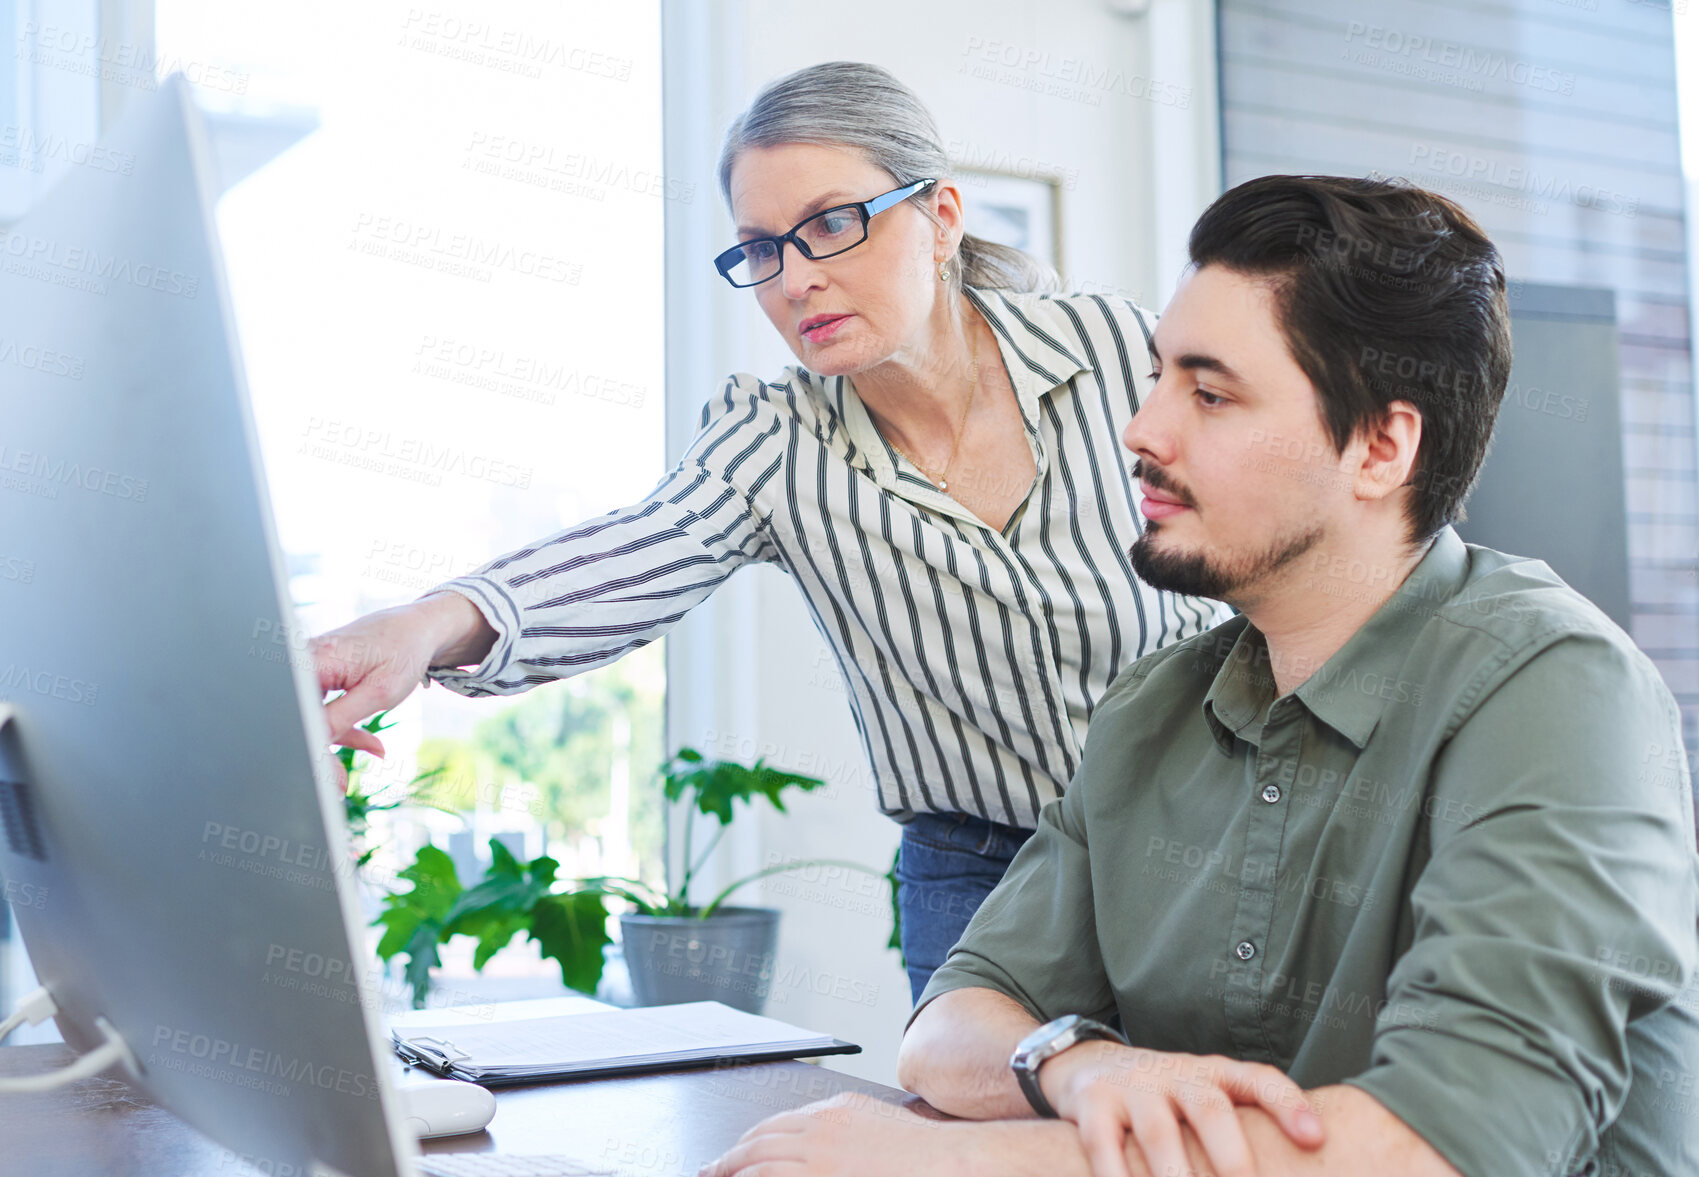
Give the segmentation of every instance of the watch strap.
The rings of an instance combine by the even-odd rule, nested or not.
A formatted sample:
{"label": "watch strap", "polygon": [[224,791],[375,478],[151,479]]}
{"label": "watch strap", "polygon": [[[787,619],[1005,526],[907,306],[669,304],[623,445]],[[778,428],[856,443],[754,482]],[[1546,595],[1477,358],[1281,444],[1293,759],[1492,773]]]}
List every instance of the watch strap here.
{"label": "watch strap", "polygon": [[1029,1103],[1041,1118],[1059,1119],[1058,1114],[1042,1092],[1039,1082],[1037,1068],[1015,1068],[1015,1073],[1021,1089]]}

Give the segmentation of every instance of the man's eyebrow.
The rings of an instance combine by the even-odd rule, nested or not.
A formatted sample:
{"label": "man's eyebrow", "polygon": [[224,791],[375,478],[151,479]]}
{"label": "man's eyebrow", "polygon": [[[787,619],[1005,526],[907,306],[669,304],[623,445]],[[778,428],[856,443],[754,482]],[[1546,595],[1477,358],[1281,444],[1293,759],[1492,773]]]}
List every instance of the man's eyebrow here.
{"label": "man's eyebrow", "polygon": [[[839,189],[834,189],[818,196],[805,207],[798,219],[798,223],[807,219],[816,213],[835,204],[849,203],[849,193]],[[740,238],[767,236],[772,235],[759,228],[741,225],[735,230]]]}
{"label": "man's eyebrow", "polygon": [[[1243,378],[1228,364],[1217,357],[1200,353],[1184,353],[1173,362],[1182,369],[1188,371],[1205,371],[1214,373],[1236,383],[1244,383]],[[1162,363],[1159,351],[1153,339],[1149,349],[1152,360],[1158,364]]]}

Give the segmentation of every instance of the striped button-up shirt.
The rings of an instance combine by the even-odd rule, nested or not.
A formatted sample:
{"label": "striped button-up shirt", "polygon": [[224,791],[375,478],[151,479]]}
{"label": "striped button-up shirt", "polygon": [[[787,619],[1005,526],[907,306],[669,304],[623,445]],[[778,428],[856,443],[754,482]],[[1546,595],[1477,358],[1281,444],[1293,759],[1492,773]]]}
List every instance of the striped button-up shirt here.
{"label": "striped button-up shirt", "polygon": [[1155,590],[1135,577],[1127,551],[1140,532],[1139,493],[1120,439],[1147,384],[1149,316],[1124,299],[966,289],[990,325],[1021,410],[1037,473],[1030,492],[1000,532],[938,488],[883,439],[848,377],[823,377],[793,365],[776,382],[735,375],[703,409],[698,433],[683,457],[643,501],[554,534],[438,587],[468,596],[500,635],[483,663],[472,670],[434,669],[430,677],[465,695],[509,694],[600,666],[657,638],[743,565],[774,562],[796,579],[820,632],[836,655],[884,812],[901,819],[918,812],[962,812],[1029,829],[1075,773],[1092,710],[1116,675],[1143,654],[1206,630],[1229,614],[1214,602]]}

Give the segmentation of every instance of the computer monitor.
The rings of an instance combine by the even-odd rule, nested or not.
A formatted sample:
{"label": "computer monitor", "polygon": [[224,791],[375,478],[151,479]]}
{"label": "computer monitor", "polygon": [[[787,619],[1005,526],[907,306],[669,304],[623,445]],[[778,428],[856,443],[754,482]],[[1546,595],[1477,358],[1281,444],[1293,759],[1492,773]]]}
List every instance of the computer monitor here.
{"label": "computer monitor", "polygon": [[413,1172],[414,1147],[397,1098],[357,908],[340,796],[329,770],[319,688],[294,631],[214,223],[213,170],[202,123],[185,82],[175,77],[133,104],[106,141],[122,168],[74,167],[0,243],[0,570],[28,568],[28,577],[0,575],[0,699],[11,711],[0,741],[0,867],[18,926],[67,1042],[86,1050],[103,1042],[102,1018],[129,1044],[138,1082],[160,1104],[269,1173],[392,1177]]}

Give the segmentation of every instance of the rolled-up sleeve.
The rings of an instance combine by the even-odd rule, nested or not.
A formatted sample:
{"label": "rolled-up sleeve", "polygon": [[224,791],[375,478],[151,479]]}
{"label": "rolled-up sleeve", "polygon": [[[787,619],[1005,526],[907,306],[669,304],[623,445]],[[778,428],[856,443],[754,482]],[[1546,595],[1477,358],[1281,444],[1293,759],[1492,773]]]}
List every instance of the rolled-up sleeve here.
{"label": "rolled-up sleeve", "polygon": [[514,695],[541,683],[592,670],[658,638],[744,564],[776,560],[755,493],[771,479],[781,461],[781,423],[758,383],[735,379],[704,408],[699,431],[680,463],[639,503],[584,522],[502,556],[467,575],[436,585],[430,592],[454,591],[472,602],[499,636],[482,663],[473,669],[434,668],[428,677],[466,696]]}
{"label": "rolled-up sleeve", "polygon": [[1016,855],[1003,878],[973,916],[961,938],[922,992],[909,1021],[932,1000],[949,990],[974,987],[992,988],[1015,1000],[1042,1023],[1071,1012],[1105,1019],[1117,1009],[1097,938],[1090,860],[1080,813],[1092,757],[1089,745],[1081,769],[1067,792],[1041,809],[1037,830]]}
{"label": "rolled-up sleeve", "polygon": [[1691,800],[1675,703],[1648,664],[1618,639],[1581,634],[1562,637],[1490,690],[1436,758],[1427,801],[1432,853],[1409,896],[1414,939],[1392,969],[1367,1071],[1346,1081],[1367,1091],[1446,1157],[1466,1177],[1552,1177],[1594,1156],[1602,1134],[1622,1109],[1630,1081],[1629,1025],[1673,1000],[1699,964]]}

